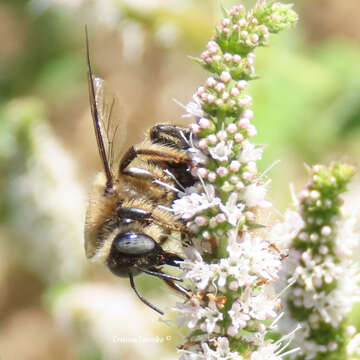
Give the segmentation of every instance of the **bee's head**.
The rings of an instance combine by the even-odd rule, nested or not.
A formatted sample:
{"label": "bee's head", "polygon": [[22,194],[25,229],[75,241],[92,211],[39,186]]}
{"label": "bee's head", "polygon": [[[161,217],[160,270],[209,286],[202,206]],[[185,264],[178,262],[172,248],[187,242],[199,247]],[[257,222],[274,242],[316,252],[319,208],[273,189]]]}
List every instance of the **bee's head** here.
{"label": "bee's head", "polygon": [[176,255],[165,251],[160,246],[153,238],[146,234],[133,231],[127,231],[129,232],[119,233],[113,240],[107,263],[112,272],[119,276],[128,276],[130,272],[135,275],[141,272],[141,269],[147,269],[162,265],[179,266],[176,261],[180,261],[183,259]]}

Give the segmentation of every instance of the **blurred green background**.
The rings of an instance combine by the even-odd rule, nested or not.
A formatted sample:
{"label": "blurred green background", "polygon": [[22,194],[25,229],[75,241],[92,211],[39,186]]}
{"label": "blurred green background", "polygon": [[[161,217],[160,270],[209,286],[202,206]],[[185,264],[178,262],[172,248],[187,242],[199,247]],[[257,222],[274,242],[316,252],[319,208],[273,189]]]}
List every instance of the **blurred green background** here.
{"label": "blurred green background", "polygon": [[[212,0],[0,0],[0,9],[0,354],[1,359],[23,360],[62,359],[91,360],[176,358],[175,347],[183,336],[172,321],[159,321],[158,316],[139,302],[124,279],[117,279],[103,267],[87,264],[83,250],[83,229],[86,195],[94,175],[100,166],[89,112],[84,42],[84,25],[88,26],[93,67],[115,90],[120,108],[117,118],[124,136],[123,148],[141,140],[145,131],[151,124],[164,122],[187,123],[181,116],[185,111],[172,100],[186,104],[206,76],[204,71],[188,60],[187,55],[198,56],[212,35],[214,25],[221,17],[219,1]],[[281,212],[291,205],[289,183],[299,190],[306,180],[304,165],[341,159],[357,165],[360,152],[360,2],[356,0],[299,0],[294,2],[301,19],[296,28],[271,39],[271,47],[257,50],[256,68],[260,79],[251,83],[256,123],[259,134],[255,142],[267,145],[260,167],[265,172],[275,161],[281,160],[268,174],[271,179],[270,196]],[[179,298],[165,289],[160,281],[142,276],[135,280],[148,299],[164,308],[171,307]],[[347,207],[358,208],[359,180],[355,179]],[[226,8],[236,2],[222,0]],[[244,1],[251,7],[255,1]]]}

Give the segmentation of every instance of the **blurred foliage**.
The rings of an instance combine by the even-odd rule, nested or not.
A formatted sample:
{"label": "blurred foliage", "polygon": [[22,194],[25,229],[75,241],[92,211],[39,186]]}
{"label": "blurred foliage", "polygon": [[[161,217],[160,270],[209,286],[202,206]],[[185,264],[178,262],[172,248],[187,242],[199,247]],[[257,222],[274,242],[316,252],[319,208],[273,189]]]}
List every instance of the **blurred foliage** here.
{"label": "blurred foliage", "polygon": [[[211,35],[214,22],[219,18],[220,8],[217,0],[128,1],[114,0],[2,0],[0,4],[0,36],[2,47],[0,59],[0,236],[5,244],[16,243],[14,236],[14,223],[8,220],[22,213],[9,190],[14,182],[28,171],[27,162],[34,154],[32,129],[41,123],[50,123],[54,133],[71,153],[78,166],[78,174],[85,184],[98,165],[94,161],[97,157],[89,116],[84,51],[84,24],[88,24],[94,68],[114,85],[130,120],[126,146],[141,139],[141,133],[150,125],[164,119],[177,122],[183,111],[170,100],[175,97],[185,103],[190,100],[196,86],[201,84],[205,76],[187,59],[187,55],[198,55]],[[267,146],[261,166],[265,170],[278,158],[282,162],[272,169],[269,177],[273,179],[271,195],[280,208],[289,206],[290,192],[286,190],[291,180],[300,189],[306,175],[302,164],[336,160],[347,155],[350,161],[357,162],[360,152],[358,144],[360,136],[360,24],[359,20],[360,4],[357,0],[338,2],[331,0],[312,1],[298,0],[295,5],[302,19],[296,29],[279,36],[271,47],[257,52],[256,68],[260,79],[252,83],[249,90],[253,97],[255,120],[259,134],[257,141]],[[20,245],[14,257],[7,256],[10,247],[1,245],[2,257],[8,257],[9,266],[7,270],[0,267],[0,292],[6,293],[11,286],[21,286],[23,279],[20,272],[18,283],[14,284],[3,274],[22,263],[21,269],[33,270],[24,259],[35,243],[29,243],[24,254]],[[82,350],[79,358],[73,350],[76,346],[67,339],[63,348],[70,349],[61,359],[101,359],[101,349]],[[4,319],[13,320],[24,306],[12,307],[10,299],[0,301],[0,309]],[[46,305],[57,300],[69,287],[58,280],[47,298]],[[139,278],[139,286],[150,292],[158,288],[159,281]],[[37,293],[26,290],[20,295],[31,303],[30,297],[43,297],[44,287],[40,286]],[[96,275],[88,272],[88,278],[99,280],[112,278],[100,269]],[[33,230],[29,228],[29,239],[44,231],[40,221]],[[0,337],[0,358],[7,340]],[[360,311],[354,311],[354,318],[360,328]],[[36,359],[49,359],[49,353],[36,355]],[[81,232],[83,220],[80,216],[76,221]],[[225,7],[235,2],[228,0],[222,2]],[[6,325],[5,321],[1,333],[8,333]],[[343,10],[351,5],[351,14]],[[55,218],[51,227],[58,229]],[[81,245],[83,240],[79,237],[77,245]],[[40,280],[40,274],[31,274]],[[56,262],[62,262],[60,254]],[[253,4],[251,0],[244,3]]]}

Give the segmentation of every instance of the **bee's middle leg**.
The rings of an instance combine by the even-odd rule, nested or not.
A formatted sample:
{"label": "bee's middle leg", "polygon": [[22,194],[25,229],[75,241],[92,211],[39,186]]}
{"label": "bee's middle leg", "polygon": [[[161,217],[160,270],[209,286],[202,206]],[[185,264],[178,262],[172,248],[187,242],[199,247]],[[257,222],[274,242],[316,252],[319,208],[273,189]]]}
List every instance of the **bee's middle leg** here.
{"label": "bee's middle leg", "polygon": [[120,173],[126,174],[128,167],[131,163],[136,157],[141,156],[144,160],[152,162],[156,164],[168,163],[187,164],[191,162],[190,158],[184,150],[178,150],[174,148],[170,147],[162,147],[157,144],[147,144],[143,145],[141,144],[136,147],[131,146],[121,159],[119,169]]}

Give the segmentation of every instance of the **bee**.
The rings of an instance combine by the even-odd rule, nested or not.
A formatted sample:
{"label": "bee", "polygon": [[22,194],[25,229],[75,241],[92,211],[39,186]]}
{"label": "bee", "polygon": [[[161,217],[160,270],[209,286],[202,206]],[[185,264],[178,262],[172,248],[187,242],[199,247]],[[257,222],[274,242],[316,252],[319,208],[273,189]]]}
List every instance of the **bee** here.
{"label": "bee", "polygon": [[104,171],[99,173],[93,185],[86,214],[85,227],[85,251],[88,259],[104,263],[116,276],[129,278],[131,287],[141,301],[162,315],[163,312],[146,300],[135,287],[134,276],[143,273],[161,278],[172,288],[189,297],[188,290],[178,284],[183,280],[162,272],[161,265],[177,267],[183,259],[175,253],[165,251],[162,247],[172,233],[178,233],[181,239],[189,238],[189,232],[182,221],[174,216],[170,210],[171,205],[178,195],[179,190],[194,184],[195,180],[191,173],[191,159],[189,153],[190,131],[187,129],[172,125],[156,125],[149,130],[144,141],[130,148],[118,159],[116,155],[119,135],[119,126],[111,121],[114,99],[110,103],[106,97],[103,80],[93,75],[90,60],[87,29],[86,34],[86,54],[88,70],[89,95],[93,124],[99,152]]}

